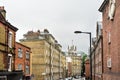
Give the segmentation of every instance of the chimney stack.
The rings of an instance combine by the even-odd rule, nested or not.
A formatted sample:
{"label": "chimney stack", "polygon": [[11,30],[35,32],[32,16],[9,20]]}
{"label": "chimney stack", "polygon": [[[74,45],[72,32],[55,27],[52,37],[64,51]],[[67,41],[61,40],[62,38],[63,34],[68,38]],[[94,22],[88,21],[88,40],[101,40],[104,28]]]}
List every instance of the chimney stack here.
{"label": "chimney stack", "polygon": [[6,11],[4,10],[4,6],[0,6],[0,13],[4,16],[2,17],[6,18]]}

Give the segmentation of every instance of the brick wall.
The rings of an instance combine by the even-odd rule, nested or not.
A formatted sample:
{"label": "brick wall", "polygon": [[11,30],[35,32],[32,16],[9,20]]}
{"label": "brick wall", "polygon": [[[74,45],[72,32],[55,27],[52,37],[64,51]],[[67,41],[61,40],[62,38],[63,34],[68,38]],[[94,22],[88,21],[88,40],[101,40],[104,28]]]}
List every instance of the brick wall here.
{"label": "brick wall", "polygon": [[4,25],[0,23],[0,44],[1,42],[0,47],[0,70],[3,70],[5,67],[4,63],[4,59],[3,52],[1,51],[5,51],[5,46],[2,44],[5,44],[5,29]]}
{"label": "brick wall", "polygon": [[[32,58],[31,61],[32,59],[31,66],[32,64],[32,68],[31,71],[32,69],[32,74],[34,74],[34,79],[37,80],[43,80],[44,76],[41,74],[44,73],[45,71],[46,66],[48,67],[48,70],[49,68],[49,65],[44,66],[46,65],[45,64],[45,59],[46,61],[45,56],[46,55],[45,52],[48,51],[46,52],[50,53],[49,50],[50,45],[46,43],[47,42],[43,40],[35,41],[34,40],[32,41],[20,42],[23,44],[30,47],[31,49],[32,54]],[[49,60],[49,56],[46,57],[48,62],[49,61],[51,60]],[[44,77],[47,77],[50,71],[49,69],[48,71],[48,74]],[[46,49],[46,51],[44,50]],[[50,63],[46,63],[48,64]],[[48,54],[49,55],[51,54]]]}
{"label": "brick wall", "polygon": [[[119,61],[120,57],[120,34],[119,36],[120,32],[120,1],[118,0],[116,0],[116,9],[114,17],[114,20],[112,21],[108,19],[108,11],[109,7],[107,3],[105,7],[104,6],[103,15],[103,57],[104,59],[103,58],[104,64],[104,69],[103,80],[119,80],[118,76],[120,76],[120,59]],[[112,67],[110,68],[107,67],[107,61],[110,57],[111,59],[111,61]],[[110,33],[110,38],[109,36]]]}
{"label": "brick wall", "polygon": [[3,53],[2,55],[0,51],[0,70],[3,70],[4,66],[3,59]]}
{"label": "brick wall", "polygon": [[[30,58],[29,59],[26,59],[26,52],[29,52],[29,55],[30,55],[31,51],[30,51],[30,48],[17,42],[16,42],[16,50],[15,50],[15,53],[16,55],[15,55],[15,69],[18,70],[18,66],[19,64],[22,64],[22,69],[25,75],[28,75],[28,73],[26,74],[26,65],[29,66],[30,69]],[[18,49],[20,49],[21,48],[22,51],[22,57],[21,58],[18,56]],[[30,72],[30,70],[29,71]],[[29,73],[30,74],[30,73]]]}
{"label": "brick wall", "polygon": [[86,60],[85,63],[85,74],[86,78],[90,77],[90,64],[89,60]]}

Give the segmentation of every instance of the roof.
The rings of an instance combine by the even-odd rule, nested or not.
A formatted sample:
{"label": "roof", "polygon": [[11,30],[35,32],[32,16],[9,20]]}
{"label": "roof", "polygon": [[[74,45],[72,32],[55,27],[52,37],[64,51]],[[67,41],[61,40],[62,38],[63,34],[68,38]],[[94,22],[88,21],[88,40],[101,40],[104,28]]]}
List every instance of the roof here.
{"label": "roof", "polygon": [[1,13],[0,11],[0,22],[7,26],[11,29],[15,31],[19,30],[17,29],[19,28],[17,28],[12,25],[5,19]]}
{"label": "roof", "polygon": [[8,22],[6,20],[6,25],[10,28],[16,32],[16,31],[19,29],[15,27]]}
{"label": "roof", "polygon": [[29,49],[31,49],[31,48],[21,43],[17,42],[15,43],[25,47]]}
{"label": "roof", "polygon": [[103,12],[104,9],[106,4],[110,1],[108,0],[104,0],[102,4],[98,10],[101,12]]}

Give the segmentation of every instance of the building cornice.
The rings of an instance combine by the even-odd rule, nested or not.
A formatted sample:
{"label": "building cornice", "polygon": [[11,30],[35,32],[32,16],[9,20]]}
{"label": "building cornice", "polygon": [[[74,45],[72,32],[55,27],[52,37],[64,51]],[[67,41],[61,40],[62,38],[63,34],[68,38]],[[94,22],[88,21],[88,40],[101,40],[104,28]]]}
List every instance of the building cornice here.
{"label": "building cornice", "polygon": [[29,49],[31,49],[31,48],[21,43],[17,42],[15,43],[25,47]]}
{"label": "building cornice", "polygon": [[104,0],[104,1],[98,10],[98,11],[103,12],[104,9],[106,4],[110,1],[108,0]]}

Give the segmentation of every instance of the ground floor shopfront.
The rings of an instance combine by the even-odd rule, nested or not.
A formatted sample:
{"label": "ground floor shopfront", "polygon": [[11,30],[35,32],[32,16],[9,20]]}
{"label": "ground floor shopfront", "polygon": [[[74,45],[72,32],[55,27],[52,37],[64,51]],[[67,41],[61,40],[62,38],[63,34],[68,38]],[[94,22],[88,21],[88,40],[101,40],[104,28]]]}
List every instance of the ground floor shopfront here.
{"label": "ground floor shopfront", "polygon": [[20,80],[23,76],[23,72],[21,71],[10,71],[12,72],[4,71],[0,71],[0,80]]}

